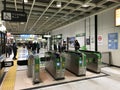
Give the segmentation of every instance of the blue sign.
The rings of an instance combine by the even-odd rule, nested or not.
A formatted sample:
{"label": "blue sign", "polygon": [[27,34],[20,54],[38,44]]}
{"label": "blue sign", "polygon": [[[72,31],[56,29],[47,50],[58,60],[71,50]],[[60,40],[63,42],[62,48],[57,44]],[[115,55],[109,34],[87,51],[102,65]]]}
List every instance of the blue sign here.
{"label": "blue sign", "polygon": [[118,33],[109,33],[108,36],[108,49],[118,49]]}

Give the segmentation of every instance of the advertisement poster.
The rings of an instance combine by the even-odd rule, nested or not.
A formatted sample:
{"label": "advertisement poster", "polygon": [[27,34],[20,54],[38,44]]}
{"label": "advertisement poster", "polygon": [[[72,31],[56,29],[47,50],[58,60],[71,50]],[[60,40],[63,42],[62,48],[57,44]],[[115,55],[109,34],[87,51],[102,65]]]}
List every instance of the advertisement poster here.
{"label": "advertisement poster", "polygon": [[75,37],[69,37],[69,50],[74,50],[74,47]]}
{"label": "advertisement poster", "polygon": [[85,39],[85,33],[81,33],[76,35],[76,41],[77,39],[80,45],[80,47],[84,46],[86,42]]}
{"label": "advertisement poster", "polygon": [[118,49],[118,33],[109,33],[108,36],[108,49]]}

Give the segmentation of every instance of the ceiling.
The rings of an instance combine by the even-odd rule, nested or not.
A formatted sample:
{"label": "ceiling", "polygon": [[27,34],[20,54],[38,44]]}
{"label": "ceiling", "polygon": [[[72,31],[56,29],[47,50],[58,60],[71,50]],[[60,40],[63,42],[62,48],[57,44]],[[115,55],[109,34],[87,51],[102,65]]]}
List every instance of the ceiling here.
{"label": "ceiling", "polygon": [[[104,10],[107,10],[115,7],[120,6],[120,0],[28,0],[28,3],[25,3],[24,9],[25,7],[25,11],[27,14],[27,22],[24,23],[24,24],[20,22],[11,22],[7,21],[6,24],[7,31],[12,33],[13,34],[44,34],[57,28],[68,24],[80,19],[87,17],[91,15],[96,14]],[[17,11],[23,11],[23,0],[6,0],[6,10]],[[61,5],[62,5],[60,8],[56,6],[57,2],[57,1],[61,1]],[[3,4],[4,0],[2,0],[2,1],[0,5],[4,6]],[[86,7],[82,6],[84,5],[89,5]]]}

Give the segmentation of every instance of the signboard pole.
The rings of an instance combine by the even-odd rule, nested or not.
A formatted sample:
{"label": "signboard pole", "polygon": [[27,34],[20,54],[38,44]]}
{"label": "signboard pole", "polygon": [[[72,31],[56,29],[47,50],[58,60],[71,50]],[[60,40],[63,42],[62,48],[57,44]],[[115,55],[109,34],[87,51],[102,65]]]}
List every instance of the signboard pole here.
{"label": "signboard pole", "polygon": [[23,1],[23,13],[25,11],[24,6],[24,0]]}
{"label": "signboard pole", "polygon": [[4,0],[4,10],[6,10],[6,0]]}

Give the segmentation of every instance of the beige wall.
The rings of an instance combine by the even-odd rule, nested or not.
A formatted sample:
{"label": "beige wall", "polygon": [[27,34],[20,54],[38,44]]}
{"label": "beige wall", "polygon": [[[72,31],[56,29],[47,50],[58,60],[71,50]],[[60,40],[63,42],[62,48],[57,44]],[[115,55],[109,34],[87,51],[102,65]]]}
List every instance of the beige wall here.
{"label": "beige wall", "polygon": [[[119,39],[120,33],[120,27],[115,27],[114,24],[114,10],[116,9],[114,9],[98,14],[98,35],[102,35],[103,38],[102,45],[98,45],[98,51],[103,52],[110,51],[112,54],[112,64],[118,66],[120,66],[120,59],[119,61],[120,55],[120,37]],[[86,46],[89,48],[87,49],[93,50],[95,49],[94,46],[95,48],[94,44],[95,46],[94,39],[95,41],[94,30],[94,16],[90,16],[92,17],[89,17],[85,19],[79,20],[75,22],[65,26],[57,29],[53,31],[52,30],[52,35],[63,34],[63,39],[67,39],[65,38],[74,36],[79,33],[85,33],[86,31],[86,37],[87,39],[90,35],[91,44]],[[108,33],[114,33],[117,32],[118,34],[118,49],[116,50],[109,50],[108,47]]]}

